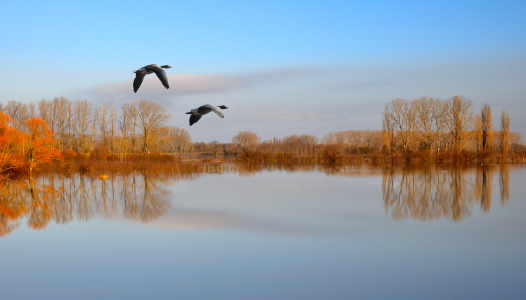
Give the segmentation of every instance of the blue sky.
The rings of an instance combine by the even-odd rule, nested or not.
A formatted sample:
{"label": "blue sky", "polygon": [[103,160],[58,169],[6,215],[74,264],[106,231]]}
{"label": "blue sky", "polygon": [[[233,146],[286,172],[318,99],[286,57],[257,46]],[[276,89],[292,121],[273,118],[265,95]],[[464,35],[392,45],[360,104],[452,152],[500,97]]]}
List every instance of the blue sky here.
{"label": "blue sky", "polygon": [[[462,95],[472,100],[477,111],[484,102],[491,105],[497,124],[501,109],[510,112],[512,130],[526,134],[526,4],[522,1],[49,1],[4,1],[0,2],[0,102],[11,100],[31,102],[63,96],[71,100],[88,100],[95,103],[109,102],[117,106],[125,102],[147,99],[163,105],[172,115],[171,124],[188,130],[195,141],[229,141],[240,130],[256,131],[263,139],[306,133],[322,136],[329,132],[353,129],[381,129],[380,114],[385,104],[396,98],[437,97],[446,99],[454,95]],[[172,65],[167,71],[172,89],[166,91],[151,74],[136,95],[132,90],[133,70],[151,63]],[[186,111],[206,103],[229,106],[225,119],[208,116],[192,127],[188,126]]]}

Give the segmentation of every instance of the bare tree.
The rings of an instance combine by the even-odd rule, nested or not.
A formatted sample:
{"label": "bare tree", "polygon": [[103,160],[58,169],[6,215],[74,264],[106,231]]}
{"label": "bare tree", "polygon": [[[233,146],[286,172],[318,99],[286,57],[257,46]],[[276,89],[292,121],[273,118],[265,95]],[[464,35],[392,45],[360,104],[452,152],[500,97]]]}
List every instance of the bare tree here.
{"label": "bare tree", "polygon": [[400,141],[401,144],[399,146],[405,151],[410,150],[412,145],[414,132],[415,110],[406,99],[397,98],[392,101],[386,109],[386,113],[387,113],[389,117],[390,123],[396,132],[396,135]]}
{"label": "bare tree", "polygon": [[191,147],[192,141],[190,135],[187,130],[176,127],[170,127],[169,130],[169,136],[171,140],[171,144],[172,144],[174,148],[173,149],[179,153],[184,153],[189,151]]}
{"label": "bare tree", "polygon": [[99,114],[100,110],[98,108],[94,107],[92,111],[91,119],[89,124],[90,126],[90,148],[89,146],[90,151],[93,151],[95,147],[96,128],[99,121]]}
{"label": "bare tree", "polygon": [[110,123],[111,121],[110,128],[110,149],[113,154],[114,151],[114,142],[116,127],[117,115],[117,111],[115,107],[110,107]]}
{"label": "bare tree", "polygon": [[78,145],[78,152],[84,152],[86,145],[85,139],[88,133],[88,130],[90,123],[92,111],[92,107],[90,103],[86,100],[76,101],[74,107],[74,114],[75,124],[74,129],[78,139],[79,144]]}
{"label": "bare tree", "polygon": [[108,123],[108,115],[110,112],[111,108],[111,104],[107,103],[105,103],[98,107],[96,115],[98,116],[98,124],[100,135],[100,144],[102,148],[106,148],[106,139]]}
{"label": "bare tree", "polygon": [[122,107],[122,112],[121,119],[119,125],[124,140],[125,140],[127,144],[129,139],[131,146],[130,151],[134,152],[136,149],[137,140],[137,136],[136,132],[138,125],[138,111],[136,101],[131,103],[125,103]]}
{"label": "bare tree", "polygon": [[382,140],[383,150],[388,153],[392,150],[393,150],[394,142],[394,128],[392,123],[391,122],[389,110],[389,106],[387,103],[382,114]]}
{"label": "bare tree", "polygon": [[248,131],[240,131],[237,135],[233,137],[232,142],[242,148],[243,151],[250,150],[254,150],[257,145],[259,145],[261,140],[259,136],[256,133]]}
{"label": "bare tree", "polygon": [[138,105],[138,114],[140,122],[140,127],[142,131],[143,137],[143,143],[142,152],[148,152],[152,143],[152,135],[154,135],[156,130],[163,126],[165,122],[169,119],[170,115],[163,107],[156,103],[147,100],[141,99]]}
{"label": "bare tree", "polygon": [[473,126],[474,116],[472,109],[472,101],[461,96],[454,96],[448,100],[448,119],[446,123],[448,125],[450,132],[452,147],[456,153],[464,148],[471,140],[471,131]]}
{"label": "bare tree", "polygon": [[13,127],[17,128],[18,130],[22,129],[25,125],[26,120],[29,119],[29,110],[27,105],[15,100],[10,100],[4,108],[4,112],[11,117]]}
{"label": "bare tree", "polygon": [[68,113],[68,109],[71,109],[71,102],[67,98],[61,97],[55,97],[51,103],[51,106],[54,125],[54,132],[58,138],[58,147],[61,152],[64,148],[64,141],[66,137],[67,127],[68,123],[67,119]]}
{"label": "bare tree", "polygon": [[[37,117],[36,108],[35,110],[35,105],[34,103],[30,103],[28,106],[29,112],[29,118],[32,118]],[[1,111],[1,106],[0,109]]]}
{"label": "bare tree", "polygon": [[481,109],[480,117],[481,127],[481,150],[486,151],[490,150],[490,148],[493,144],[493,125],[492,120],[491,109],[488,104],[484,104]]}
{"label": "bare tree", "polygon": [[67,133],[68,149],[72,149],[72,145],[74,137],[72,131],[73,133],[75,125],[74,118],[73,105],[72,101],[68,101],[66,107],[66,123]]}
{"label": "bare tree", "polygon": [[500,136],[501,134],[500,141],[500,150],[503,155],[507,155],[510,149],[510,125],[509,114],[504,111],[502,111],[501,116],[501,123],[500,130],[501,128]]}
{"label": "bare tree", "polygon": [[415,128],[418,133],[418,138],[420,142],[420,147],[424,149],[431,149],[432,139],[433,138],[432,131],[433,122],[434,108],[435,103],[433,98],[423,97],[422,98],[416,99],[411,103],[414,107],[415,115]]}
{"label": "bare tree", "polygon": [[446,123],[446,119],[448,108],[447,102],[443,102],[441,99],[433,98],[432,120],[433,126],[432,126],[434,138],[434,147],[438,153],[444,147],[443,142],[444,144],[443,137],[445,134]]}
{"label": "bare tree", "polygon": [[48,124],[51,130],[54,131],[54,116],[52,108],[52,103],[49,101],[45,99],[40,99],[42,100],[38,103],[39,111],[41,118],[45,120]]}

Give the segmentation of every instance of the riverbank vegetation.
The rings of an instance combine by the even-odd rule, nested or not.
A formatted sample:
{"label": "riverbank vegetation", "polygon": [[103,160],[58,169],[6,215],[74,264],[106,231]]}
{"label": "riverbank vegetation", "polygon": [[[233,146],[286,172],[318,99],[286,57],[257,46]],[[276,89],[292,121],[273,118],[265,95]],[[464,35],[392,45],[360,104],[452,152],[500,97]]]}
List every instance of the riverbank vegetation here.
{"label": "riverbank vegetation", "polygon": [[[526,162],[526,153],[521,134],[510,131],[509,114],[502,110],[499,121],[494,125],[490,106],[485,104],[476,112],[472,101],[461,96],[455,96],[445,100],[426,97],[412,100],[404,99],[395,99],[388,103],[381,114],[383,130],[349,130],[328,133],[321,137],[305,134],[262,140],[255,132],[241,131],[228,143],[213,141],[209,143],[193,142],[187,130],[167,125],[171,115],[159,104],[147,100],[125,103],[120,109],[108,103],[96,106],[86,100],[72,101],[62,97],[27,104],[12,100],[0,105],[0,174],[5,176],[30,175],[36,170],[60,169],[64,172],[88,172],[131,169],[160,170],[192,173],[201,168],[208,168],[212,157],[215,165],[224,164],[224,160],[231,157],[240,162],[258,164],[285,164],[304,163],[339,164],[362,162],[376,164],[418,164],[437,163],[466,164],[478,162]],[[183,157],[189,154],[202,154],[210,157],[200,162]]]}

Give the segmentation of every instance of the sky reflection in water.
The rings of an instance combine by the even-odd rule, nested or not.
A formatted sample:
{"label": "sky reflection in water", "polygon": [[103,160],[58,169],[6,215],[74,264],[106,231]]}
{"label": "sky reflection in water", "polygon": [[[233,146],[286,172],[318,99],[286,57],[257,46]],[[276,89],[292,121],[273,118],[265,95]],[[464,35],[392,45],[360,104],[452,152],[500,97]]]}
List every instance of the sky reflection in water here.
{"label": "sky reflection in water", "polygon": [[323,298],[520,298],[526,295],[521,279],[526,276],[524,225],[526,171],[506,165],[497,165],[466,169],[370,170],[364,168],[324,169],[320,167],[296,167],[295,172],[283,170],[244,172],[240,174],[208,175],[190,178],[135,173],[111,177],[103,182],[92,176],[75,174],[68,178],[49,175],[41,177],[34,184],[12,182],[6,185],[0,204],[0,263],[4,272],[0,276],[1,299],[60,298],[233,298],[260,299]]}

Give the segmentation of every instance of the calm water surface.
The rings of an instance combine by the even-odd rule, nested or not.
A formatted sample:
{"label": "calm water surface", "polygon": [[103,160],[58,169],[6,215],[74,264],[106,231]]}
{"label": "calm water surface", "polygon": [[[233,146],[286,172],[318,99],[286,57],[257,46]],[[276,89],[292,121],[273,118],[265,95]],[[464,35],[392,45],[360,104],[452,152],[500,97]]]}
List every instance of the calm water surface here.
{"label": "calm water surface", "polygon": [[382,170],[353,167],[327,170],[320,167],[302,167],[294,171],[268,170],[184,178],[165,175],[117,174],[102,182],[96,176],[75,174],[66,178],[55,175],[41,176],[35,183],[17,182],[4,183],[0,203],[0,299],[372,299],[526,299],[526,217],[526,169],[502,164],[463,169],[443,169],[439,168]]}

